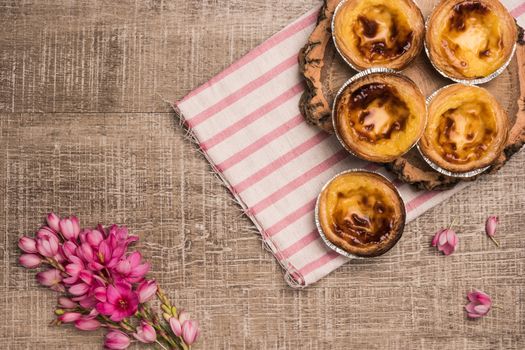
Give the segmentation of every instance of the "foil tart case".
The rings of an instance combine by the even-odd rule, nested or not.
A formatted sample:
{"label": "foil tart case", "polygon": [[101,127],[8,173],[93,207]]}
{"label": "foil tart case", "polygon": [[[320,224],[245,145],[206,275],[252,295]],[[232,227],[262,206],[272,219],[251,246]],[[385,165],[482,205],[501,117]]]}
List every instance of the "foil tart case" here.
{"label": "foil tart case", "polygon": [[[429,48],[427,44],[426,38],[426,34],[425,35],[425,39],[423,44],[426,55],[433,68],[442,76],[455,82],[467,85],[478,85],[486,83],[494,79],[503,73],[508,66],[509,66],[513,59],[517,48],[517,43],[514,43],[511,53],[508,60],[499,68],[496,71],[485,77],[469,79],[463,79],[457,78],[450,76],[436,66],[431,57]],[[429,31],[429,26],[430,18],[434,12],[436,8],[439,3],[436,3],[430,14],[427,18],[425,22],[425,33]]]}
{"label": "foil tart case", "polygon": [[[441,167],[425,156],[421,149],[419,142],[417,145],[417,149],[420,155],[427,164],[434,170],[442,174],[450,177],[461,178],[470,178],[481,174],[486,171],[491,167],[490,165],[485,167],[466,172],[458,173],[452,172]],[[434,92],[428,97],[426,101],[427,107],[427,111],[429,110],[432,100],[443,90],[448,87],[461,84],[463,85],[472,86],[471,84],[458,83],[454,84],[447,85],[439,89]],[[478,88],[480,87],[474,86]]]}
{"label": "foil tart case", "polygon": [[[406,206],[397,188],[393,185],[391,181],[383,175],[377,172],[360,169],[350,169],[339,173],[334,176],[329,180],[326,183],[322,188],[317,198],[314,212],[315,218],[315,223],[320,236],[324,243],[331,249],[341,255],[351,259],[369,259],[375,257],[363,257],[352,254],[348,252],[331,242],[326,236],[321,225],[319,217],[319,205],[320,199],[322,194],[326,189],[334,180],[340,176],[350,173],[358,172],[378,175],[391,185],[392,188],[395,192],[403,205],[402,207],[403,223],[400,229],[400,236],[396,242],[389,250],[393,248],[401,238],[406,224]],[[387,253],[388,251],[384,252]]]}
{"label": "foil tart case", "polygon": [[[340,97],[344,90],[351,84],[369,75],[374,74],[392,74],[407,80],[415,84],[410,78],[406,76],[395,70],[388,68],[377,67],[375,68],[369,68],[361,72],[356,74],[346,81],[341,87],[338,91],[334,99],[332,106],[332,121],[334,132],[340,144],[352,155],[360,159],[364,159],[356,154],[344,141],[338,130],[337,120],[336,115],[336,107]],[[407,153],[416,146],[421,136],[415,140],[413,144],[409,147],[405,153],[398,155],[401,156]],[[428,102],[427,104],[427,111],[428,109]],[[425,124],[427,122],[425,119]]]}
{"label": "foil tart case", "polygon": [[[364,68],[366,69],[359,68],[353,63],[345,56],[337,43],[335,36],[335,19],[338,13],[347,1],[352,1],[350,0],[341,0],[336,7],[332,16],[330,27],[332,40],[336,50],[339,55],[349,67],[358,72],[362,72],[366,71],[370,69],[378,68],[379,67]],[[421,13],[421,9],[415,0],[410,0],[417,8],[419,11]],[[387,68],[393,71],[402,72],[407,67],[397,70]],[[415,57],[410,61],[412,62]],[[387,69],[386,67],[382,69]],[[421,16],[423,17],[422,13]],[[425,27],[426,29],[426,24]]]}

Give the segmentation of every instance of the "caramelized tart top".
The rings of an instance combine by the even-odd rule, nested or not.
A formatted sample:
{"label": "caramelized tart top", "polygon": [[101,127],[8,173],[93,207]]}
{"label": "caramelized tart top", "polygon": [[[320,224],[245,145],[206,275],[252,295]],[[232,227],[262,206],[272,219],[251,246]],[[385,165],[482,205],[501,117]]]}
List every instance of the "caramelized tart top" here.
{"label": "caramelized tart top", "polygon": [[362,171],[343,173],[332,180],[324,189],[320,195],[318,205],[318,212],[319,224],[326,238],[335,245],[349,253],[358,256],[375,256],[383,254],[391,248],[401,236],[405,220],[405,212],[404,205],[398,193],[390,182],[378,174]]}
{"label": "caramelized tart top", "polygon": [[336,100],[334,124],[337,134],[341,141],[352,153],[366,160],[377,162],[389,162],[407,152],[420,138],[426,123],[426,109],[424,96],[414,83],[406,77],[393,73],[372,73],[351,83],[344,88]]}
{"label": "caramelized tart top", "polygon": [[351,65],[360,70],[373,67],[383,67],[395,69],[402,69],[421,51],[423,41],[424,21],[421,12],[411,0],[346,0],[339,8],[334,16],[333,25],[335,42],[340,52]]}
{"label": "caramelized tart top", "polygon": [[517,32],[515,21],[502,4],[496,0],[445,0],[438,5],[429,19],[426,43],[429,50],[430,58],[438,69],[450,77],[458,79],[475,79],[487,77],[494,73],[508,61],[512,55],[517,38]]}
{"label": "caramelized tart top", "polygon": [[455,84],[440,90],[430,103],[429,110],[428,125],[420,142],[420,148],[423,154],[431,161],[440,167],[451,172],[458,173],[467,172],[488,166],[498,158],[504,147],[508,136],[509,122],[505,112],[493,96],[483,88],[459,84]]}

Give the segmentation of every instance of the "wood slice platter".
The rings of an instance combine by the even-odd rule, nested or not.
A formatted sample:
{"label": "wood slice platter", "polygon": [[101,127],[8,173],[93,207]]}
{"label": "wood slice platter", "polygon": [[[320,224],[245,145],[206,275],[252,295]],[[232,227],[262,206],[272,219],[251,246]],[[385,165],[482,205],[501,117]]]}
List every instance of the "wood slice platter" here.
{"label": "wood slice platter", "polygon": [[[299,55],[299,64],[306,83],[306,88],[300,101],[300,109],[307,121],[330,133],[333,132],[331,113],[331,108],[335,95],[344,82],[356,73],[343,60],[336,51],[331,34],[331,22],[334,11],[340,0],[326,0],[320,12],[317,25]],[[488,83],[481,86],[489,90],[507,111],[511,127],[509,138],[504,152],[490,169],[492,173],[500,169],[508,159],[522,147],[525,142],[525,42],[523,38],[523,30],[519,28],[519,38],[516,53],[510,65],[500,76]],[[452,178],[438,173],[429,167],[415,148],[403,156],[386,166],[403,181],[427,189],[448,189],[464,179]],[[423,51],[403,73],[412,79],[422,90],[427,97],[441,87],[453,83],[439,74],[431,65]],[[416,0],[426,19],[438,0]]]}

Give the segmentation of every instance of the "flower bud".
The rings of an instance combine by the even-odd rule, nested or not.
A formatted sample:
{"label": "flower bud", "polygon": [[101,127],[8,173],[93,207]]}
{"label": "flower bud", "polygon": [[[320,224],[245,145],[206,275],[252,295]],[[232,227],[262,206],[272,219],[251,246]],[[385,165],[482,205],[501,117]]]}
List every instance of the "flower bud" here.
{"label": "flower bud", "polygon": [[58,320],[64,323],[70,323],[79,320],[82,316],[83,315],[77,312],[67,312],[57,318],[59,319]]}
{"label": "flower bud", "polygon": [[58,305],[66,309],[72,309],[77,307],[79,305],[67,297],[59,297],[58,300]]}
{"label": "flower bud", "polygon": [[153,280],[146,280],[139,284],[139,285],[136,290],[138,294],[140,304],[146,302],[152,298],[155,294],[157,290],[157,285],[155,281]]}
{"label": "flower bud", "polygon": [[59,291],[64,291],[64,288],[62,284],[62,277],[59,270],[55,269],[49,269],[36,274],[36,279],[41,285],[46,286],[54,290]]}
{"label": "flower bud", "polygon": [[75,216],[73,216],[68,218],[62,219],[59,222],[59,227],[60,231],[66,240],[70,240],[77,239],[78,236],[80,232],[79,221]]}
{"label": "flower bud", "polygon": [[182,328],[182,336],[185,343],[190,346],[196,341],[200,333],[200,330],[197,321],[192,320],[188,320],[183,323]]}
{"label": "flower bud", "polygon": [[22,254],[19,258],[19,262],[23,267],[32,269],[37,267],[41,264],[42,260],[42,259],[39,255],[35,254]]}
{"label": "flower bud", "polygon": [[170,327],[172,331],[175,335],[180,337],[182,334],[182,326],[179,320],[175,317],[171,317],[169,320]]}
{"label": "flower bud", "polygon": [[128,336],[124,333],[120,331],[116,330],[113,330],[106,335],[104,343],[105,347],[109,349],[118,350],[122,350],[127,348],[130,344],[130,340]]}
{"label": "flower bud", "polygon": [[51,235],[47,236],[41,236],[43,237],[37,239],[36,243],[36,247],[39,253],[44,256],[47,257],[53,257],[58,253],[59,243],[58,239],[54,236]]}
{"label": "flower bud", "polygon": [[98,320],[94,319],[86,318],[81,318],[75,321],[75,327],[81,330],[88,331],[95,330],[99,328],[100,328],[101,324]]}
{"label": "flower bud", "polygon": [[36,244],[36,243],[35,239],[25,236],[23,236],[19,239],[18,244],[19,248],[23,251],[27,253],[37,253]]}
{"label": "flower bud", "polygon": [[133,336],[138,340],[144,343],[151,343],[155,342],[156,338],[156,331],[151,325],[144,321],[141,321],[141,323],[136,329],[136,333],[133,333]]}
{"label": "flower bud", "polygon": [[51,213],[48,214],[46,220],[49,227],[58,232],[59,230],[59,224],[60,218],[55,214],[51,212]]}

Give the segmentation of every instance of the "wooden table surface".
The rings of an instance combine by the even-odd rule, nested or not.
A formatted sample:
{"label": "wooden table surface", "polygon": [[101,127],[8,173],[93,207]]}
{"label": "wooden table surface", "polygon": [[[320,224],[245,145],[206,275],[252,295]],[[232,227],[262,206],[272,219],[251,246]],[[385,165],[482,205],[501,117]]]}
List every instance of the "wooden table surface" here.
{"label": "wooden table surface", "polygon": [[[366,262],[348,264],[306,290],[293,290],[285,284],[280,267],[262,245],[254,230],[193,144],[188,140],[166,101],[179,98],[224,68],[299,15],[319,4],[317,0],[237,0],[111,1],[107,0],[31,1],[0,1],[0,201],[4,204],[0,214],[0,305],[3,321],[0,327],[2,349],[101,349],[103,332],[85,333],[66,327],[48,327],[57,295],[37,285],[31,272],[18,266],[17,236],[33,232],[51,209],[63,215],[77,214],[85,225],[124,223],[141,238],[140,248],[153,265],[153,274],[179,306],[189,309],[201,323],[204,334],[195,349],[525,349],[525,153],[517,154],[500,173],[486,177],[408,225],[403,239],[388,255]],[[477,287],[492,295],[498,307],[482,320],[467,320],[462,309],[467,291]],[[460,243],[456,254],[444,258],[429,246],[433,232],[455,220]],[[484,219],[492,213],[500,216],[498,235],[503,246],[499,250],[483,234]]]}

